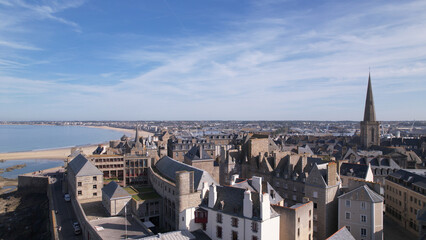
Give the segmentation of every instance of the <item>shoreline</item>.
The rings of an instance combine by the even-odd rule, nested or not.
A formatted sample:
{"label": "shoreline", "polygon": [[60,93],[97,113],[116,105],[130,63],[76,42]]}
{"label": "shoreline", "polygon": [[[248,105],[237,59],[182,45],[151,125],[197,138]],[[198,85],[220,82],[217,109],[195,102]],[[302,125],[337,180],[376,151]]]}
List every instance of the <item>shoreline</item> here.
{"label": "shoreline", "polygon": [[[50,159],[63,160],[67,159],[70,154],[73,148],[80,148],[83,152],[87,154],[91,154],[99,145],[106,145],[110,142],[105,142],[94,144],[78,145],[71,147],[65,147],[49,149],[24,151],[16,152],[0,153],[0,160],[14,160],[37,159]],[[106,126],[90,126],[78,125],[82,127],[87,127],[118,131],[122,132],[127,133],[132,136],[136,135],[135,134],[135,130],[130,129],[118,128]],[[141,130],[139,132],[140,136],[146,137],[154,134]]]}

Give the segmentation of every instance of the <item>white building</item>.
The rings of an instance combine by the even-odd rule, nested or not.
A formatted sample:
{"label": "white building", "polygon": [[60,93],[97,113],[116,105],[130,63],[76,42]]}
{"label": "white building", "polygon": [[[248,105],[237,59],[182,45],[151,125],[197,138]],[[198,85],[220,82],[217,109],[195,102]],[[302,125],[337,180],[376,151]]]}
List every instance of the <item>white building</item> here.
{"label": "white building", "polygon": [[[270,194],[262,192],[262,185],[261,181],[253,181],[252,185],[257,183],[257,187],[253,185],[252,190],[228,186],[217,186],[204,184],[201,195],[203,200],[199,208],[195,210],[195,217],[194,222],[212,239],[230,239],[234,240],[239,239],[259,240],[257,239],[279,240],[280,234],[280,215],[271,207]],[[260,189],[258,191],[253,189]]]}

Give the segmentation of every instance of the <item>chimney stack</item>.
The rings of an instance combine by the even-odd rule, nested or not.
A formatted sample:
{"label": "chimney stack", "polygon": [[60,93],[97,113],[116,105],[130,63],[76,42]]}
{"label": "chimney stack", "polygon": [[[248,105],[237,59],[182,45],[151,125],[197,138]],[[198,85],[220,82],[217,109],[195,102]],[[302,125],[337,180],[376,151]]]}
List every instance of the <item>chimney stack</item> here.
{"label": "chimney stack", "polygon": [[337,164],[334,162],[329,162],[327,165],[327,185],[330,186],[335,186],[337,183]]}
{"label": "chimney stack", "polygon": [[261,194],[262,194],[262,177],[254,176],[252,178],[252,184],[253,188]]}
{"label": "chimney stack", "polygon": [[213,208],[216,202],[217,198],[217,196],[216,185],[215,185],[212,183],[209,188],[209,193],[208,206],[209,208]]}
{"label": "chimney stack", "polygon": [[253,203],[251,198],[251,194],[250,190],[247,189],[244,193],[243,211],[243,213],[244,217],[251,218],[253,217]]}
{"label": "chimney stack", "polygon": [[262,221],[263,220],[268,220],[270,217],[271,212],[270,209],[270,205],[269,194],[267,193],[265,193],[260,195],[261,197],[261,207],[260,212]]}

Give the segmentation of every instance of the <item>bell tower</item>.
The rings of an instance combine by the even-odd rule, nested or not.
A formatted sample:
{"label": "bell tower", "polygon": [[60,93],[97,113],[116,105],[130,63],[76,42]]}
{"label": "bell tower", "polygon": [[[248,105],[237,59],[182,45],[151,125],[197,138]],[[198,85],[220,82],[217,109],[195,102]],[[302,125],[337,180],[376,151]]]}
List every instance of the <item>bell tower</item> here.
{"label": "bell tower", "polygon": [[362,147],[367,148],[371,147],[373,145],[380,145],[379,130],[379,122],[376,121],[376,117],[375,112],[371,81],[370,73],[369,75],[367,93],[366,98],[364,116],[364,120],[360,122],[361,136],[360,134],[361,139],[361,143]]}

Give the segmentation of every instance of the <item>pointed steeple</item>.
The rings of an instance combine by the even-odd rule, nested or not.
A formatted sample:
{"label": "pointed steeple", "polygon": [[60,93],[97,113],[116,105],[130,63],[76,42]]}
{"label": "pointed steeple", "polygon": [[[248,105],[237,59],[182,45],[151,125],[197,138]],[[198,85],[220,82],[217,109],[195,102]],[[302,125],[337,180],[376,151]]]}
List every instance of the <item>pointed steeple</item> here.
{"label": "pointed steeple", "polygon": [[373,95],[372,90],[370,73],[369,72],[368,86],[366,98],[365,107],[364,117],[364,121],[375,122],[376,120],[374,104]]}

